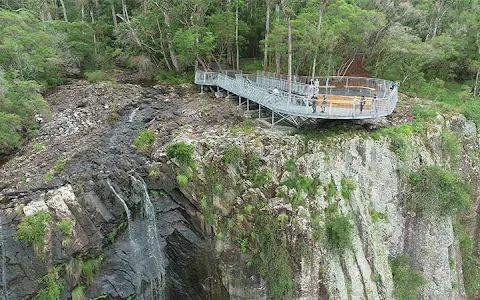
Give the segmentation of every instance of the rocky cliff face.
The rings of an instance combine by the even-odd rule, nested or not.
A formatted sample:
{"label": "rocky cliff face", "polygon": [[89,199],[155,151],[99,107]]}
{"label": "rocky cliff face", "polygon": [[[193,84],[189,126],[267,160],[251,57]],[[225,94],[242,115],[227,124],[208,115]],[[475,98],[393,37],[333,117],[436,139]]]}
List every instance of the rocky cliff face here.
{"label": "rocky cliff face", "polygon": [[[126,84],[90,84],[75,82],[55,90],[48,98],[54,110],[52,119],[41,126],[39,135],[2,166],[0,183],[2,250],[2,292],[5,299],[26,299],[34,297],[40,289],[53,290],[52,282],[61,284],[61,299],[67,299],[81,290],[89,299],[104,295],[109,299],[227,299],[399,299],[398,274],[392,271],[395,257],[409,257],[409,270],[418,272],[424,278],[418,294],[421,299],[464,299],[471,286],[471,272],[465,273],[465,239],[476,243],[476,215],[474,207],[478,207],[478,137],[475,125],[460,116],[439,117],[417,132],[398,135],[387,130],[374,133],[350,124],[356,131],[334,135],[329,128],[318,128],[316,136],[296,134],[280,129],[262,128],[262,124],[243,121],[235,103],[198,94],[186,87],[171,88],[163,87],[144,88]],[[472,187],[473,203],[471,210],[449,214],[427,214],[410,209],[408,205],[413,189],[409,179],[415,171],[432,164],[461,174]],[[41,239],[30,243],[16,232],[21,221],[41,210],[51,214]],[[193,145],[193,166],[186,166],[180,157],[166,153],[166,145],[181,142]],[[150,128],[157,138],[149,151],[139,151],[131,145],[141,128]],[[70,232],[57,223],[63,221],[71,225]],[[61,279],[47,275],[57,273]]]}

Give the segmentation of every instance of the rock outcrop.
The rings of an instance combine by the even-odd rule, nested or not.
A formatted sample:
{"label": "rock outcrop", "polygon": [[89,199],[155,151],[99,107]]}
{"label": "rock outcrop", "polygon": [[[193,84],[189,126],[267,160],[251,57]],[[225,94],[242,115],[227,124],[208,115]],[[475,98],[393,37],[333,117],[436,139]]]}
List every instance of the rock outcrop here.
{"label": "rock outcrop", "polygon": [[[460,173],[472,187],[474,207],[478,207],[479,197],[476,187],[480,179],[478,155],[479,139],[475,125],[461,116],[439,117],[419,131],[398,137],[389,132],[359,129],[352,133],[331,134],[331,129],[320,126],[314,136],[263,127],[242,119],[235,102],[197,94],[188,86],[173,88],[160,86],[145,88],[127,84],[90,84],[76,82],[60,87],[47,97],[53,108],[53,118],[41,126],[38,136],[2,166],[0,179],[2,274],[1,294],[8,299],[30,299],[47,284],[37,281],[54,268],[61,274],[62,299],[67,299],[81,285],[86,296],[92,298],[104,295],[109,299],[184,299],[393,299],[397,297],[391,259],[404,255],[409,257],[411,270],[419,272],[424,280],[419,292],[420,299],[466,299],[460,238],[455,227],[457,215],[429,215],[416,212],[406,207],[413,191],[407,175],[425,166],[436,165]],[[47,211],[51,214],[41,244],[32,244],[15,233],[24,216],[35,216],[36,211]],[[186,141],[193,146],[195,166],[187,170],[179,160],[166,156],[166,144]],[[328,225],[334,218],[349,231],[348,245],[340,249],[333,247]],[[156,136],[153,146],[145,152],[131,146],[138,131],[148,127]],[[475,241],[477,215],[473,208],[463,214],[468,225],[462,230]],[[458,144],[458,152],[447,150],[452,141]],[[70,224],[71,232],[60,226],[58,222]],[[178,175],[186,176],[188,183],[178,181]]]}

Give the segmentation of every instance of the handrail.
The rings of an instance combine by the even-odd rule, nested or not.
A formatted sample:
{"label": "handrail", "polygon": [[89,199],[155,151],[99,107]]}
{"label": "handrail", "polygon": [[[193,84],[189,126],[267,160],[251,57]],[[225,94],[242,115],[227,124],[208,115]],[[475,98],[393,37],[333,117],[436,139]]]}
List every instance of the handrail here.
{"label": "handrail", "polygon": [[[347,80],[363,80],[370,84],[374,84],[378,97],[375,102],[371,96],[366,97],[368,104],[361,109],[360,101],[348,103],[328,101],[328,95],[358,96],[365,93],[356,91],[357,87],[343,86],[335,90],[344,94],[333,94],[331,90],[326,93],[328,110],[321,114],[322,100],[317,101],[317,109],[315,113],[311,96],[311,89],[309,85],[294,81],[292,85],[292,95],[288,94],[288,81],[258,74],[243,74],[239,71],[225,71],[221,72],[203,71],[198,70],[195,74],[195,83],[201,85],[211,85],[219,87],[237,95],[251,100],[275,112],[293,116],[313,118],[350,119],[361,119],[381,117],[391,114],[398,99],[398,89],[390,90],[391,81],[375,78],[343,77]],[[330,82],[341,76],[324,77]]]}

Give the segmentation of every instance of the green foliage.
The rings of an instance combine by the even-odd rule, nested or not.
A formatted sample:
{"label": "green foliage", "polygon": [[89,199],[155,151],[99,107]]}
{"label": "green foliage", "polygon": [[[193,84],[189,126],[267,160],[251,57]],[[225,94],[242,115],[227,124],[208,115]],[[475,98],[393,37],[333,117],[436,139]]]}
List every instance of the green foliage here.
{"label": "green foliage", "polygon": [[350,199],[352,192],[356,189],[356,185],[353,179],[349,178],[342,178],[341,183],[341,194],[344,199]]}
{"label": "green foliage", "polygon": [[160,178],[161,173],[160,166],[158,165],[154,165],[150,167],[149,177],[153,179],[157,179]]}
{"label": "green foliage", "polygon": [[443,158],[447,160],[456,168],[460,163],[461,153],[462,150],[460,141],[456,135],[452,132],[444,129],[441,133],[441,144],[442,154]]}
{"label": "green foliage", "polygon": [[90,300],[94,300],[107,299],[108,298],[107,295],[102,295],[95,297]]}
{"label": "green foliage", "polygon": [[33,147],[36,152],[39,152],[44,150],[45,149],[45,145],[42,143],[35,143]]}
{"label": "green foliage", "polygon": [[406,300],[417,299],[418,289],[422,286],[426,284],[426,280],[425,280],[420,272],[414,270],[411,266],[409,257],[405,255],[400,255],[390,261],[393,279],[395,286],[395,298],[399,300]]}
{"label": "green foliage", "polygon": [[185,187],[188,183],[189,179],[188,176],[182,174],[178,174],[176,177],[177,182],[181,187]]}
{"label": "green foliage", "polygon": [[448,170],[438,166],[427,166],[421,168],[416,174],[411,176],[412,190],[411,196],[407,202],[407,208],[418,213],[423,213],[437,215],[451,215],[460,211],[466,211],[471,207],[472,203],[471,197],[469,193],[469,188],[465,182],[459,174]]}
{"label": "green foliage", "polygon": [[44,175],[44,179],[47,181],[49,181],[53,180],[54,176],[53,173],[49,172],[48,172]]}
{"label": "green foliage", "polygon": [[71,293],[72,295],[72,300],[86,300],[85,293],[85,287],[80,285],[78,285],[73,289]]}
{"label": "green foliage", "polygon": [[254,132],[256,128],[252,121],[249,119],[247,119],[243,121],[243,122],[231,129],[231,133],[234,135],[236,135],[240,133],[240,132],[248,134]]}
{"label": "green foliage", "polygon": [[327,214],[325,225],[327,238],[328,243],[332,250],[341,253],[347,249],[352,248],[351,233],[352,235],[353,226],[347,217],[342,215],[336,214]]}
{"label": "green foliage", "polygon": [[40,210],[31,215],[24,216],[21,221],[17,228],[17,230],[14,235],[15,239],[23,242],[27,245],[33,245],[34,248],[37,255],[42,256],[43,254],[44,239],[46,234],[47,226],[51,219],[51,216],[49,212],[44,210]]}
{"label": "green foliage", "polygon": [[144,128],[137,134],[133,142],[134,147],[138,149],[143,151],[147,151],[150,150],[155,140],[155,136],[154,132],[146,128]]}
{"label": "green foliage", "polygon": [[57,159],[55,162],[53,169],[54,171],[59,172],[63,170],[65,166],[65,160],[63,159]]}
{"label": "green foliage", "polygon": [[63,220],[57,222],[56,224],[59,229],[62,233],[64,237],[62,244],[63,244],[67,245],[70,241],[70,236],[72,235],[73,231],[73,226],[72,221],[71,221],[67,219],[63,219]]}
{"label": "green foliage", "polygon": [[331,180],[329,184],[327,185],[326,190],[326,197],[327,201],[332,201],[337,192],[337,188],[333,179],[332,177]]}
{"label": "green foliage", "polygon": [[417,131],[418,131],[418,127],[416,123],[407,123],[400,125],[394,126],[381,129],[373,133],[373,138],[378,138],[383,135],[386,135],[390,137],[390,149],[397,155],[399,159],[404,160],[406,159],[408,152],[409,146],[408,146],[411,139],[412,134]]}
{"label": "green foliage", "polygon": [[48,274],[41,278],[38,282],[45,284],[45,287],[39,290],[36,295],[35,299],[42,300],[60,300],[60,294],[63,289],[64,285],[64,281],[60,278],[59,273],[59,267],[54,267],[49,269]]}
{"label": "green foliage", "polygon": [[243,156],[244,154],[242,148],[239,148],[241,147],[235,145],[235,146],[230,147],[223,152],[223,161],[227,164],[235,164],[240,162],[243,160]]}
{"label": "green foliage", "polygon": [[261,169],[249,174],[248,177],[252,182],[254,187],[262,188],[263,187],[271,180],[273,175],[272,172],[271,168],[263,168]]}
{"label": "green foliage", "polygon": [[177,142],[169,144],[168,144],[166,148],[167,157],[171,159],[175,158],[180,165],[183,166],[188,166],[194,169],[195,165],[195,163],[193,158],[194,148],[193,146],[185,142]]}
{"label": "green foliage", "polygon": [[388,216],[386,212],[379,212],[373,209],[370,209],[369,211],[371,218],[372,222],[375,223],[380,222],[378,221],[383,221],[387,222],[388,220]]}
{"label": "green foliage", "polygon": [[290,159],[288,160],[284,163],[284,169],[289,172],[292,173],[296,172],[297,171],[297,167],[294,161]]}
{"label": "green foliage", "polygon": [[283,231],[282,226],[279,226],[279,221],[273,216],[263,213],[255,215],[255,238],[257,249],[252,259],[252,265],[267,282],[267,287],[268,295],[273,299],[288,299],[292,298],[293,286],[293,271],[291,267],[291,259],[288,253]]}
{"label": "green foliage", "polygon": [[111,81],[112,79],[105,71],[99,70],[95,70],[97,71],[85,72],[84,74],[85,78],[91,83],[96,83],[104,81]]}
{"label": "green foliage", "polygon": [[472,238],[468,233],[466,229],[467,227],[464,223],[466,220],[460,217],[456,217],[454,220],[454,230],[455,234],[458,239],[462,258],[462,269],[464,285],[466,294],[467,294],[468,298],[473,298],[480,293],[480,259],[477,254],[475,249],[474,242]]}
{"label": "green foliage", "polygon": [[65,270],[67,277],[72,283],[76,285],[82,282],[84,282],[87,287],[93,282],[93,279],[97,272],[103,259],[102,255],[98,256],[100,257],[95,258],[91,258],[84,260],[81,258],[72,258],[65,266]]}
{"label": "green foliage", "polygon": [[193,82],[193,73],[177,73],[173,71],[161,70],[160,70],[154,75],[155,79],[163,83],[168,84],[181,85],[179,84],[189,83]]}
{"label": "green foliage", "polygon": [[223,191],[223,187],[222,185],[217,183],[217,184],[214,185],[214,192],[217,194]]}

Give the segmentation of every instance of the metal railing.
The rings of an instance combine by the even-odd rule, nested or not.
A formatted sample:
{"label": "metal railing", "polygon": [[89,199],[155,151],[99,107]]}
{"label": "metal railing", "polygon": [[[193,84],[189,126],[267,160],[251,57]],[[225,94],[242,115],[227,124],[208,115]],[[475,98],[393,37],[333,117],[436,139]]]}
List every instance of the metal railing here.
{"label": "metal railing", "polygon": [[[398,92],[396,87],[391,89],[393,82],[375,78],[331,76],[319,78],[315,78],[318,95],[326,95],[327,103],[322,103],[321,97],[316,103],[316,110],[312,98],[312,84],[303,83],[308,77],[298,77],[292,78],[291,94],[289,94],[289,82],[283,78],[279,78],[270,74],[243,74],[237,71],[209,72],[197,70],[195,74],[195,84],[217,86],[232,93],[250,100],[275,112],[286,115],[311,118],[342,119],[364,119],[382,117],[391,114],[396,105],[398,98]],[[365,96],[366,102],[362,106],[360,96]],[[375,93],[377,98],[372,98]]]}

